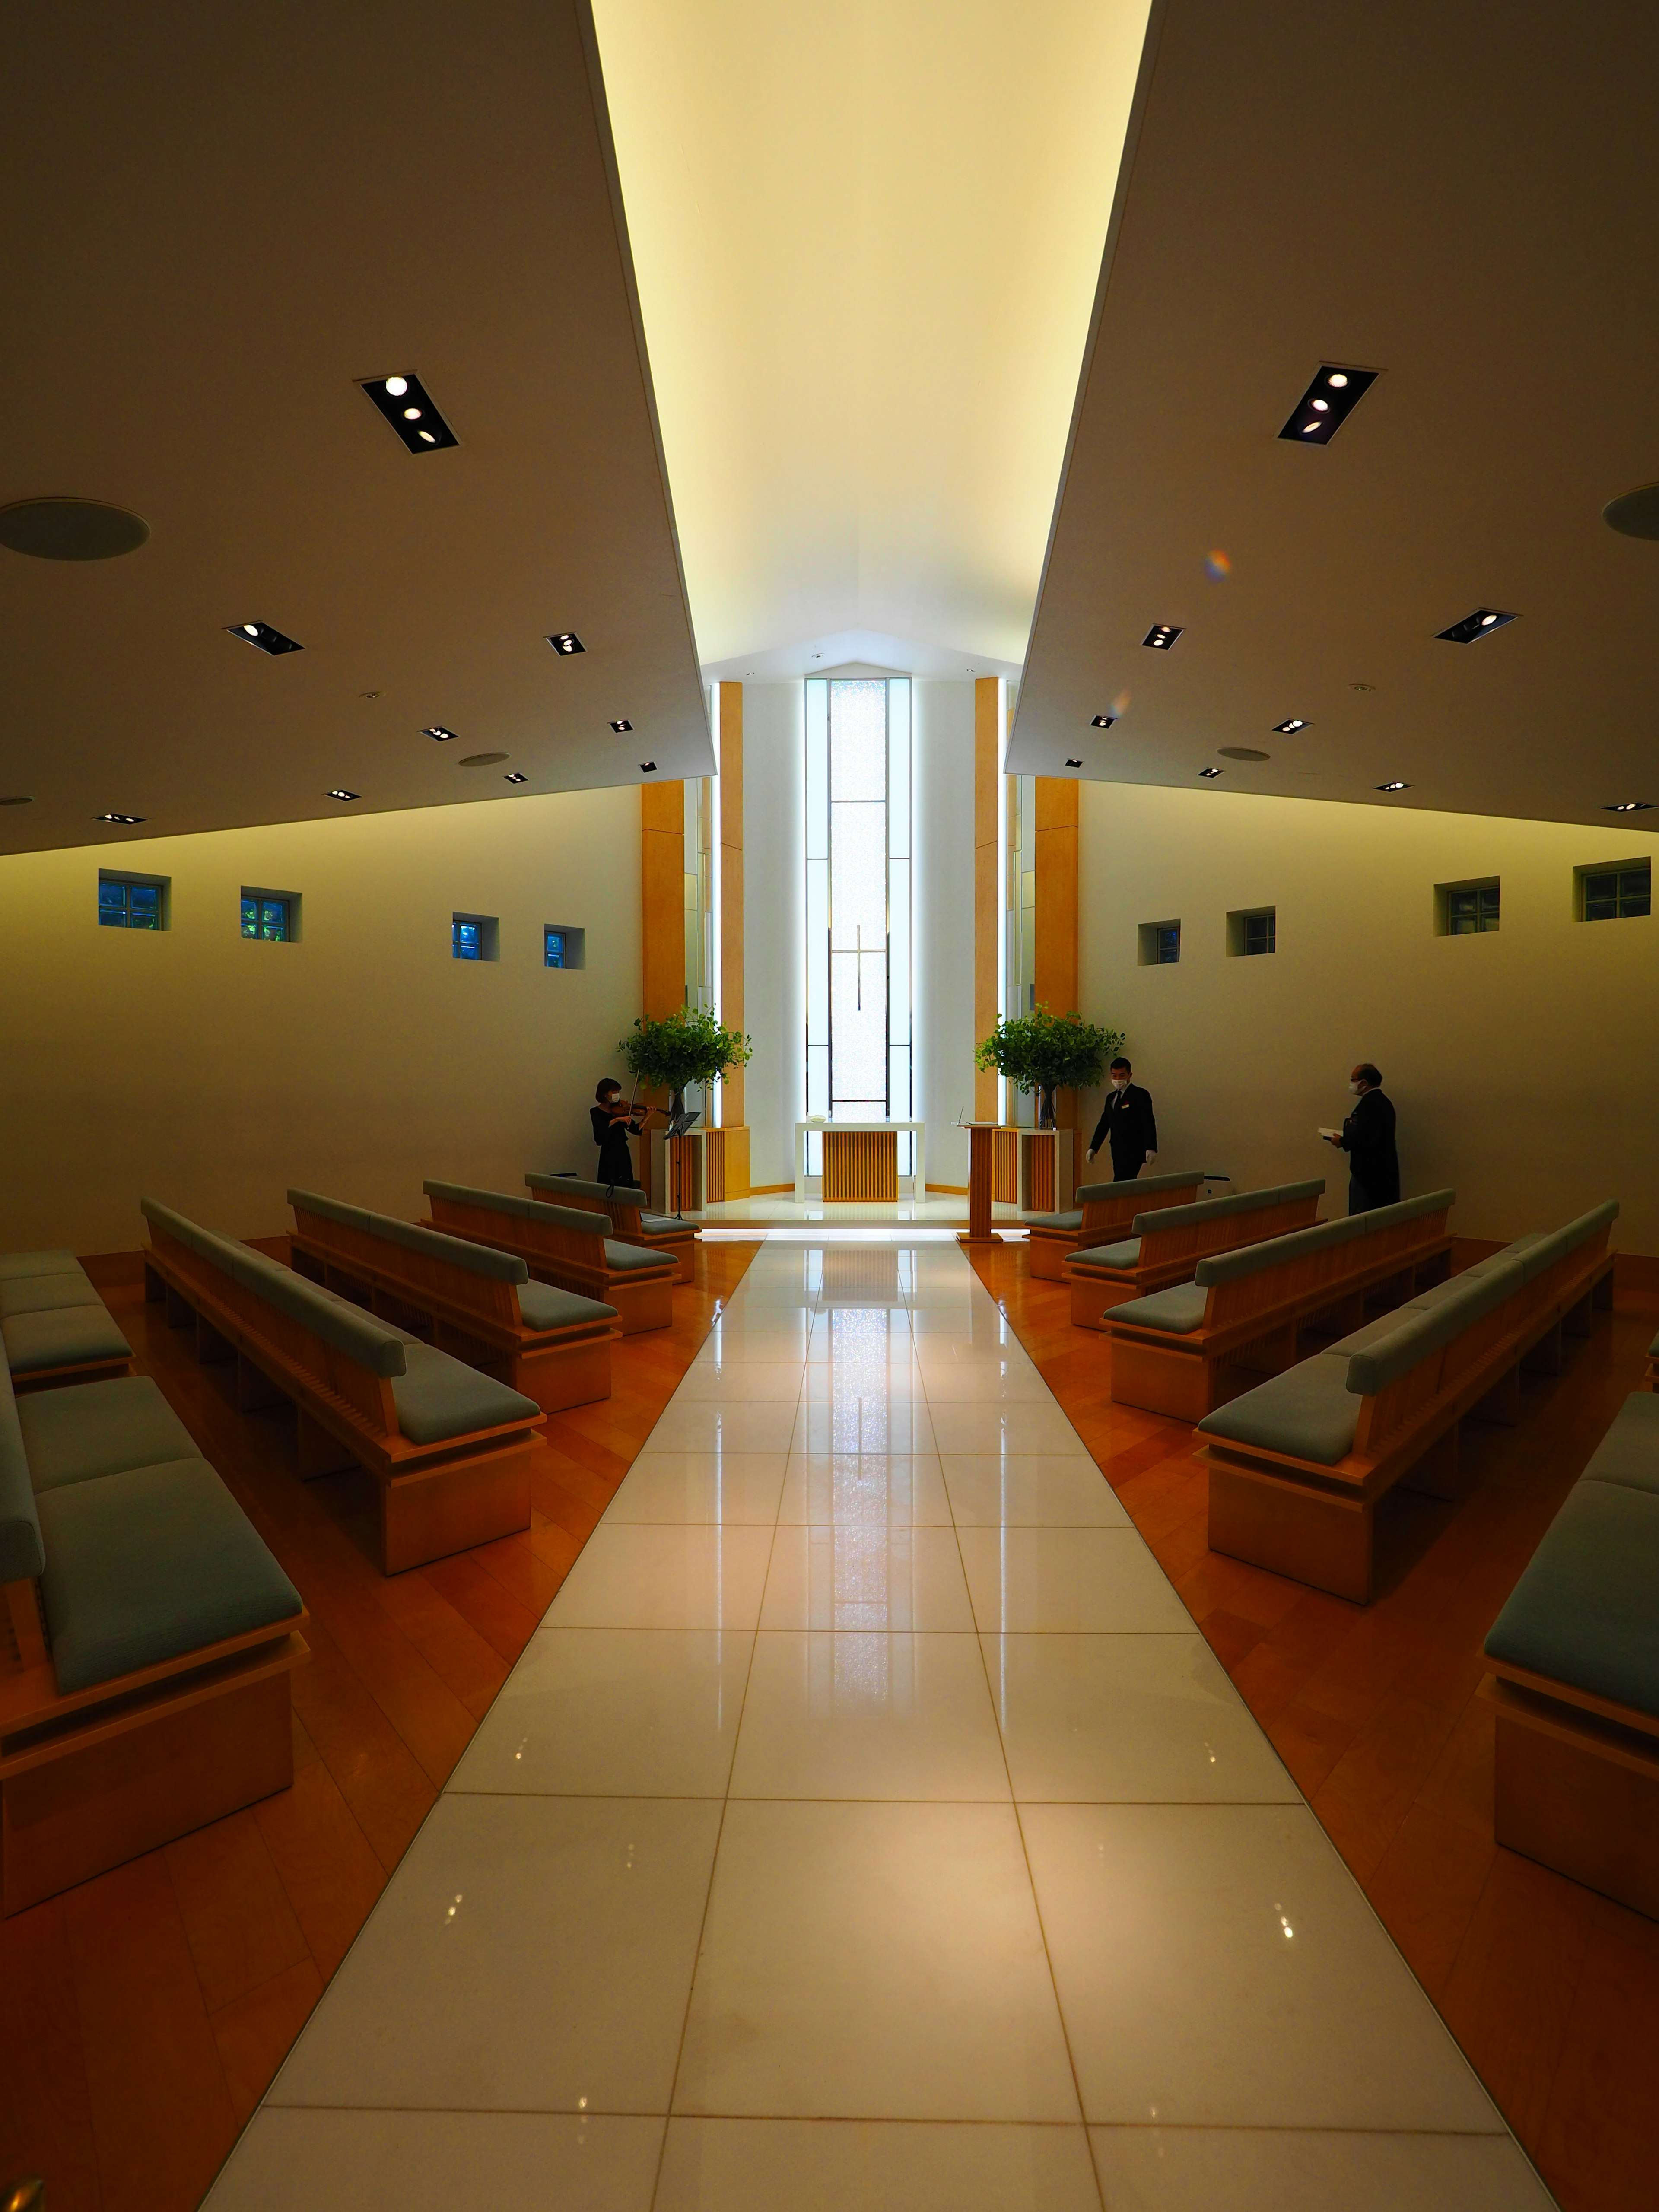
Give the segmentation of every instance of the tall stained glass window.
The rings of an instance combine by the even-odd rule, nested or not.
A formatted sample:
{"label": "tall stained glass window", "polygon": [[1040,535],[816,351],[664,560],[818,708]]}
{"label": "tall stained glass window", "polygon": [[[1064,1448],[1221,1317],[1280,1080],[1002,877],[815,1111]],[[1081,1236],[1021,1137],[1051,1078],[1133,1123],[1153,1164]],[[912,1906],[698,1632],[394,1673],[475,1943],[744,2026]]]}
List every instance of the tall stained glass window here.
{"label": "tall stained glass window", "polygon": [[[913,1115],[911,751],[911,686],[908,678],[808,678],[805,720],[806,988],[806,1112],[843,1121],[908,1119]],[[900,1135],[898,1173],[914,1173],[911,1139]],[[808,1172],[819,1172],[814,1144],[809,1146]]]}

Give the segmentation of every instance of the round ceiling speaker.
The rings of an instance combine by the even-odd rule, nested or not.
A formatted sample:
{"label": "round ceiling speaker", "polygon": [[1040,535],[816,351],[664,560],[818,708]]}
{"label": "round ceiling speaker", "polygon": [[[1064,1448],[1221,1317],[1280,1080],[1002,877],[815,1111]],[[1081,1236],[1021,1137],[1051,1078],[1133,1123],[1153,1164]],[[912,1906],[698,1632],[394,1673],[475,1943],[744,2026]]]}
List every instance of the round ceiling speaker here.
{"label": "round ceiling speaker", "polygon": [[1272,757],[1268,752],[1258,749],[1237,746],[1228,746],[1218,749],[1220,757],[1236,761],[1252,762],[1265,762]]}
{"label": "round ceiling speaker", "polygon": [[462,757],[457,764],[464,768],[472,768],[493,765],[509,758],[509,755],[504,751],[486,751]]}
{"label": "round ceiling speaker", "polygon": [[0,795],[0,805],[8,807],[26,805],[33,802],[31,795]]}
{"label": "round ceiling speaker", "polygon": [[1602,520],[1613,530],[1627,536],[1648,539],[1659,539],[1659,483],[1636,489],[1611,501],[1602,510]]}
{"label": "round ceiling speaker", "polygon": [[150,538],[149,526],[137,514],[100,501],[72,497],[49,497],[21,501],[0,508],[0,544],[15,551],[40,558],[61,561],[95,561],[119,556],[137,550]]}

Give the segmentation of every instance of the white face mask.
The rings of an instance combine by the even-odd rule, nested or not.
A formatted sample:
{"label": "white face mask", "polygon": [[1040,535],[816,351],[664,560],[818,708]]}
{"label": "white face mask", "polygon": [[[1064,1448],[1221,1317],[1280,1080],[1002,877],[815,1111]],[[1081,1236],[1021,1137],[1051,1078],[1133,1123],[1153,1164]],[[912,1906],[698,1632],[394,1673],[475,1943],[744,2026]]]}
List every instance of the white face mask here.
{"label": "white face mask", "polygon": [[1113,1076],[1111,1079],[1112,1086],[1115,1091],[1121,1091],[1128,1086],[1129,1078],[1126,1076]]}
{"label": "white face mask", "polygon": [[1359,1081],[1351,1081],[1347,1086],[1350,1093],[1356,1096],[1362,1095],[1364,1087]]}

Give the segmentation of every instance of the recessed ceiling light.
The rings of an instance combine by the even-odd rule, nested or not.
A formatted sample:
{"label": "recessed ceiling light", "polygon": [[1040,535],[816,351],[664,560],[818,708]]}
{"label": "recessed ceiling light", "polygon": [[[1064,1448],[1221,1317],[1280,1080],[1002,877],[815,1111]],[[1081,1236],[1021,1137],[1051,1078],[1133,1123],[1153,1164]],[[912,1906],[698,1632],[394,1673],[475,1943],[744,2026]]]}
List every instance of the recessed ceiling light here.
{"label": "recessed ceiling light", "polygon": [[1114,726],[1116,717],[1110,714],[1099,714],[1092,717],[1091,726],[1100,729],[1109,729]]}
{"label": "recessed ceiling light", "polygon": [[149,526],[138,515],[103,502],[75,497],[39,497],[13,502],[0,509],[0,544],[33,557],[64,561],[90,561],[116,557],[138,550],[150,537]]}
{"label": "recessed ceiling light", "polygon": [[1080,768],[1083,764],[1082,759],[1067,757],[1065,761],[1065,766],[1073,769]]}
{"label": "recessed ceiling light", "polygon": [[1170,649],[1182,633],[1182,627],[1166,624],[1156,624],[1142,641],[1143,646],[1155,649]]}
{"label": "recessed ceiling light", "polygon": [[1497,629],[1506,625],[1518,618],[1515,613],[1481,608],[1436,635],[1442,641],[1467,644],[1493,633]]}
{"label": "recessed ceiling light", "polygon": [[435,742],[455,741],[459,734],[443,726],[426,726],[422,732]]}
{"label": "recessed ceiling light", "polygon": [[148,818],[119,812],[105,812],[98,815],[94,818],[103,823],[130,826],[142,823]]}
{"label": "recessed ceiling light", "polygon": [[653,760],[641,763],[640,766],[641,773],[649,773],[655,772],[658,765]]}
{"label": "recessed ceiling light", "polygon": [[1653,803],[1636,800],[1610,803],[1601,810],[1622,813],[1641,811],[1650,811]]}
{"label": "recessed ceiling light", "polygon": [[344,802],[355,800],[360,796],[359,793],[343,788],[335,788],[328,791],[325,794],[334,800]]}
{"label": "recessed ceiling light", "polygon": [[1374,788],[1382,793],[1395,793],[1410,787],[1409,783],[1402,780],[1394,780],[1380,784]]}
{"label": "recessed ceiling light", "polygon": [[1293,716],[1273,726],[1275,732],[1281,734],[1293,734],[1310,726],[1304,718]]}
{"label": "recessed ceiling light", "polygon": [[1650,484],[1632,489],[1607,503],[1602,511],[1602,518],[1610,528],[1622,534],[1645,539],[1659,538],[1659,484]]}
{"label": "recessed ceiling light", "polygon": [[614,733],[623,734],[631,732],[634,726],[629,720],[624,719],[611,720],[610,726]]}
{"label": "recessed ceiling light", "polygon": [[505,750],[489,750],[461,757],[458,764],[465,769],[496,764],[510,757]]}
{"label": "recessed ceiling light", "polygon": [[516,771],[508,771],[503,779],[513,784],[524,784],[529,780],[526,773]]}
{"label": "recessed ceiling light", "polygon": [[1217,749],[1222,757],[1237,761],[1258,763],[1267,761],[1271,757],[1269,753],[1259,749],[1239,746],[1224,746]]}
{"label": "recessed ceiling light", "polygon": [[433,404],[418,378],[410,374],[361,380],[361,387],[410,452],[416,453],[456,446],[459,443]]}
{"label": "recessed ceiling light", "polygon": [[580,639],[574,633],[567,632],[550,635],[546,641],[554,650],[562,657],[583,653],[586,649]]}
{"label": "recessed ceiling light", "polygon": [[254,646],[257,649],[273,656],[304,650],[297,641],[263,623],[249,622],[227,627],[230,635]]}
{"label": "recessed ceiling light", "polygon": [[1351,368],[1344,370],[1326,365],[1321,367],[1278,435],[1281,439],[1328,445],[1376,379],[1378,372]]}
{"label": "recessed ceiling light", "polygon": [[1224,770],[1213,767],[1207,767],[1199,772],[1200,778],[1206,780],[1218,778],[1224,774]]}

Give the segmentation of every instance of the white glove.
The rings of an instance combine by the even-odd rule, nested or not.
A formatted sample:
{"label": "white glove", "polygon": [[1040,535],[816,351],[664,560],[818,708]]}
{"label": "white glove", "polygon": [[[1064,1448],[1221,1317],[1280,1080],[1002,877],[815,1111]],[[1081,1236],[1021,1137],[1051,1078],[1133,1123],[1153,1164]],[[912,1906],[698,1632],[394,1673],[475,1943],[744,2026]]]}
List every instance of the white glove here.
{"label": "white glove", "polygon": [[1092,1164],[1097,1156],[1095,1151],[1091,1150],[1085,1152],[1085,1160],[1086,1164]]}
{"label": "white glove", "polygon": [[1155,1152],[1149,1152],[1146,1156],[1146,1160],[1149,1164],[1156,1161],[1158,1156]]}

